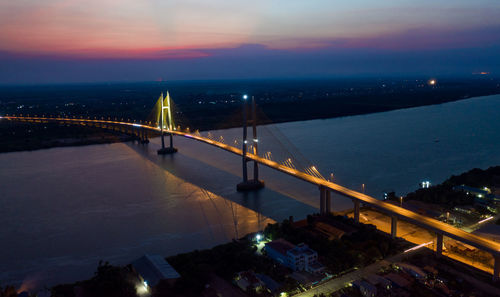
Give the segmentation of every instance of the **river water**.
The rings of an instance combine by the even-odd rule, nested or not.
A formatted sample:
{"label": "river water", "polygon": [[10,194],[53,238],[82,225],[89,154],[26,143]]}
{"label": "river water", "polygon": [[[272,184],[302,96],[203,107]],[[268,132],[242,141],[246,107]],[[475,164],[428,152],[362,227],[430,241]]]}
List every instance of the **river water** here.
{"label": "river water", "polygon": [[[260,177],[266,181],[266,188],[256,193],[238,193],[235,186],[241,180],[241,161],[237,156],[192,140],[175,137],[175,145],[180,151],[172,156],[158,156],[159,139],[153,139],[150,144],[124,143],[61,148],[0,154],[0,286],[10,283],[23,284],[25,289],[90,278],[100,259],[116,264],[126,264],[146,253],[169,256],[184,251],[207,248],[264,228],[267,223],[283,220],[291,215],[298,219],[317,211],[319,192],[317,187],[262,167]],[[286,123],[259,128],[259,142],[263,150],[270,150],[276,160],[299,153],[328,178],[332,172],[334,181],[350,188],[361,191],[364,183],[366,193],[381,199],[384,190],[403,194],[415,190],[423,179],[438,184],[452,174],[457,174],[475,167],[484,168],[500,164],[500,94],[438,105],[373,114],[330,119]],[[216,137],[223,136],[227,142],[241,135],[241,128],[210,132]],[[334,210],[350,208],[352,203],[346,199],[335,197]]]}

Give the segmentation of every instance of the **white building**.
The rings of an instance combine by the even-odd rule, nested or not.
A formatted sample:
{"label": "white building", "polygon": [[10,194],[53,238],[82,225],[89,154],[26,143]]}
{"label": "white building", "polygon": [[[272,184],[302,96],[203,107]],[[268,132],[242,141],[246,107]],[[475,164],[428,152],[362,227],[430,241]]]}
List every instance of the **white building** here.
{"label": "white building", "polygon": [[265,249],[269,257],[286,266],[296,271],[306,271],[312,273],[318,273],[324,270],[326,268],[318,262],[318,256],[317,252],[309,248],[306,244],[302,243],[296,246],[283,239],[278,239],[266,244]]}

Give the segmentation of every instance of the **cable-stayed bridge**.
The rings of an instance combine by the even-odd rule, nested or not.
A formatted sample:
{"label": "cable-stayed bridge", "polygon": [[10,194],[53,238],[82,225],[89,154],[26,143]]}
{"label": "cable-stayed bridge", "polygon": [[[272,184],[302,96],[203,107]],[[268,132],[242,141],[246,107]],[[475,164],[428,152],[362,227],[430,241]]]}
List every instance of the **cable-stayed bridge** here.
{"label": "cable-stayed bridge", "polygon": [[[241,140],[228,141],[221,137],[217,138],[210,134],[203,136],[197,131],[192,131],[188,128],[182,129],[175,125],[172,110],[172,104],[168,92],[166,96],[161,95],[146,122],[135,122],[106,118],[70,118],[55,116],[5,115],[0,118],[5,120],[38,123],[55,122],[64,124],[89,125],[117,131],[137,136],[143,143],[147,143],[149,137],[160,134],[162,141],[162,147],[157,154],[171,154],[178,151],[173,144],[173,136],[180,136],[210,145],[242,157],[242,170],[243,180],[238,186],[238,190],[246,191],[262,188],[265,184],[259,179],[258,170],[258,165],[262,165],[315,185],[319,188],[319,207],[321,215],[331,213],[332,192],[351,199],[354,206],[354,221],[359,222],[361,204],[371,207],[391,217],[391,236],[396,237],[399,219],[403,220],[432,232],[436,234],[436,252],[439,257],[443,252],[443,237],[446,236],[492,254],[494,261],[492,274],[497,280],[500,276],[500,243],[469,233],[440,221],[377,199],[363,193],[349,189],[324,178],[314,166],[300,166],[291,158],[278,160],[272,156],[271,151],[260,155],[258,151],[259,140],[257,133],[255,110],[255,102],[252,98],[252,108],[250,113],[252,117],[252,137],[248,140],[247,133],[247,119],[248,113],[247,100],[244,96],[243,113],[243,136]],[[247,162],[253,162],[253,179],[248,178],[247,167]],[[165,145],[164,136],[169,136],[169,146]],[[236,147],[241,144],[241,148]]]}

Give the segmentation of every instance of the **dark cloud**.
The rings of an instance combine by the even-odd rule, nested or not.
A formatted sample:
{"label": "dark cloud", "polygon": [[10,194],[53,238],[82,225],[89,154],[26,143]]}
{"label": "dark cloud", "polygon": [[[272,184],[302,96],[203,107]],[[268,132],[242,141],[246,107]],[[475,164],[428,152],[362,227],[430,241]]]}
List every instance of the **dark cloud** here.
{"label": "dark cloud", "polygon": [[431,75],[467,75],[473,72],[486,71],[494,74],[500,72],[500,28],[480,28],[466,31],[434,31],[426,29],[419,29],[376,38],[331,40],[323,40],[324,46],[317,48],[291,49],[273,49],[261,44],[246,44],[233,48],[191,50],[196,56],[186,56],[179,52],[175,53],[155,52],[144,58],[112,58],[98,59],[51,56],[23,56],[0,52],[0,84],[20,83],[92,82],[97,81],[137,81],[154,80],[160,78],[164,80],[197,79],[279,78],[291,78],[324,77],[352,75],[405,75],[420,74]]}

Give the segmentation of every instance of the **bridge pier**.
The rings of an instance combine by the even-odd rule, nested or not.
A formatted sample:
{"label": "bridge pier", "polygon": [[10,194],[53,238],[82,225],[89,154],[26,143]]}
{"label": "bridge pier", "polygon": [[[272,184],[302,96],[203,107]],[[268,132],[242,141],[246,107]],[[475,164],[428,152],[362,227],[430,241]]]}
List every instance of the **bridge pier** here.
{"label": "bridge pier", "polygon": [[147,130],[145,129],[141,129],[140,132],[141,132],[140,135],[141,140],[140,138],[140,140],[141,144],[145,144],[149,143],[148,134]]}
{"label": "bridge pier", "polygon": [[326,214],[330,214],[332,209],[331,208],[331,191],[326,188],[325,187],[326,197],[326,201],[325,199],[326,205]]}
{"label": "bridge pier", "polygon": [[319,187],[320,193],[320,215],[324,215],[326,212],[326,192],[324,187],[322,186]]}
{"label": "bridge pier", "polygon": [[[248,177],[247,162],[251,161],[247,157],[247,117],[247,106],[246,101],[247,97],[244,94],[243,111],[243,130],[242,153],[242,169],[243,181],[237,185],[237,191],[251,191],[258,190],[264,187],[264,182],[258,179],[258,164],[254,160],[254,166],[253,179],[249,180]],[[256,126],[256,113],[255,100],[252,96],[252,100],[253,108],[252,106],[253,122],[253,145],[254,155],[258,155],[257,146],[258,141],[257,137]]]}
{"label": "bridge pier", "polygon": [[436,234],[437,238],[436,243],[436,254],[439,258],[440,257],[442,256],[443,246],[443,234],[437,233]]}
{"label": "bridge pier", "polygon": [[164,138],[164,134],[162,131],[161,136],[162,144],[162,148],[157,151],[158,156],[159,155],[172,154],[177,152],[178,150],[177,148],[173,147],[173,137],[172,133],[168,133],[170,138],[170,143],[169,147],[165,147]]}
{"label": "bridge pier", "polygon": [[359,223],[360,213],[360,204],[359,200],[355,199],[353,199],[354,207],[354,219],[356,223]]}
{"label": "bridge pier", "polygon": [[500,255],[496,254],[498,255],[493,255],[494,259],[494,268],[493,277],[494,281],[500,281]]}
{"label": "bridge pier", "polygon": [[320,215],[326,215],[330,213],[331,211],[331,192],[326,187],[322,186],[319,187],[320,193]]}
{"label": "bridge pier", "polygon": [[393,239],[397,237],[397,217],[395,216],[391,216],[391,236]]}

